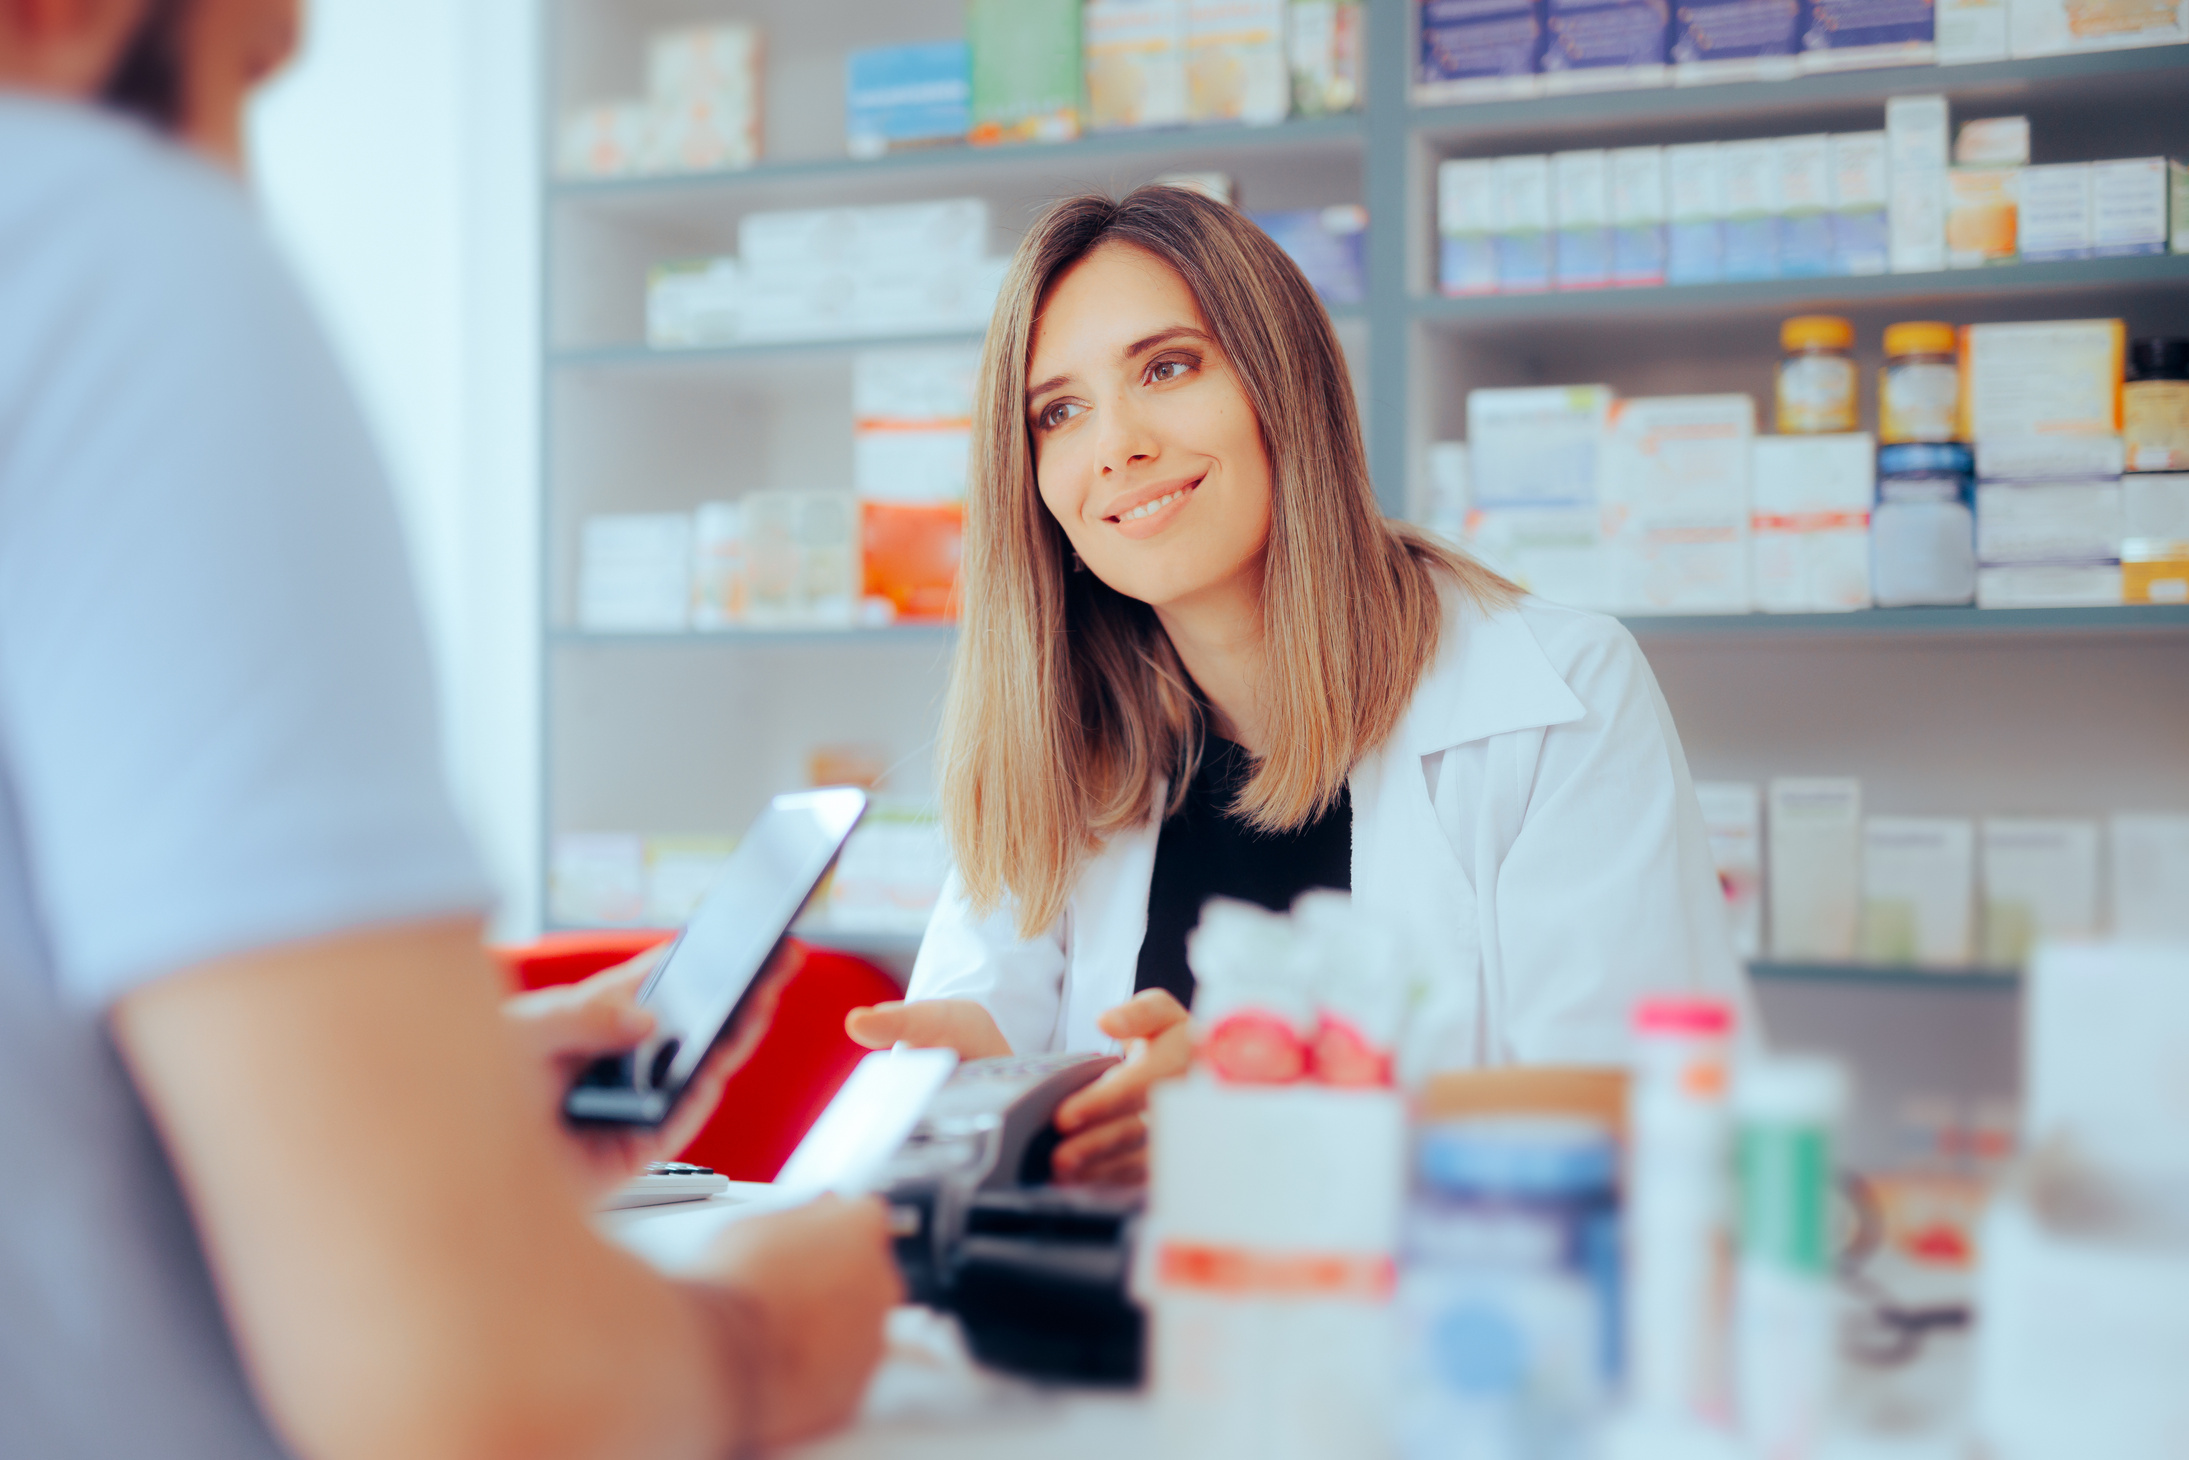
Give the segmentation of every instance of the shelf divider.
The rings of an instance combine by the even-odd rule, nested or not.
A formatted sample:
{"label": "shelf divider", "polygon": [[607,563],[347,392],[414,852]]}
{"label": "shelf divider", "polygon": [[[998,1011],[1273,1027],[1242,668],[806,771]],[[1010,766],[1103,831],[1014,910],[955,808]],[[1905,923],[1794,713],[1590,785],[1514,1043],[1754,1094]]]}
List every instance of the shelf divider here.
{"label": "shelf divider", "polygon": [[1879,987],[1940,989],[1958,992],[2018,992],[2024,983],[2020,970],[1983,967],[1949,969],[1847,962],[1794,962],[1760,959],[1751,961],[1748,966],[1752,979],[1769,982],[1831,983]]}

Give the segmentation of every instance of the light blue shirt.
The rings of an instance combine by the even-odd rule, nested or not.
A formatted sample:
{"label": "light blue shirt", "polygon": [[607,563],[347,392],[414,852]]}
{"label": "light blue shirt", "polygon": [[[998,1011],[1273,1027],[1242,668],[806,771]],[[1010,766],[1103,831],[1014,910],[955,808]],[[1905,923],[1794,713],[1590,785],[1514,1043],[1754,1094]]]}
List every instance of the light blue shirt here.
{"label": "light blue shirt", "polygon": [[[136,127],[85,108],[0,94],[0,1450],[15,1456],[246,1460],[280,1453],[251,1400],[176,1183],[107,1033],[107,1009],[129,990],[212,958],[344,929],[481,908],[489,893],[441,781],[428,661],[391,501],[366,432],[329,350],[236,182]],[[340,1150],[295,1151],[299,1181]]]}

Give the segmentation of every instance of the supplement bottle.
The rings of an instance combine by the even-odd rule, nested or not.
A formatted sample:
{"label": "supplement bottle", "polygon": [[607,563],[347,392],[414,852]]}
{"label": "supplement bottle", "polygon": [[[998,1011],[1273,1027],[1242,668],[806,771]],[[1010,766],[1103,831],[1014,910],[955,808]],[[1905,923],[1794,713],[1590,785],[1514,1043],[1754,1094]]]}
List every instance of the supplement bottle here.
{"label": "supplement bottle", "polygon": [[2189,472],[2189,338],[2145,338],[2130,345],[2128,378],[2123,391],[2124,438],[2127,471]]}
{"label": "supplement bottle", "polygon": [[1832,316],[1799,316],[1785,321],[1781,330],[1782,359],[1777,371],[1777,429],[1780,434],[1848,433],[1858,429],[1857,368],[1851,354],[1855,331],[1848,319]]}
{"label": "supplement bottle", "polygon": [[1960,388],[1955,329],[1950,325],[1936,322],[1902,322],[1887,327],[1884,336],[1886,362],[1880,376],[1879,413],[1879,440],[1883,443],[1944,442],[1956,439]]}

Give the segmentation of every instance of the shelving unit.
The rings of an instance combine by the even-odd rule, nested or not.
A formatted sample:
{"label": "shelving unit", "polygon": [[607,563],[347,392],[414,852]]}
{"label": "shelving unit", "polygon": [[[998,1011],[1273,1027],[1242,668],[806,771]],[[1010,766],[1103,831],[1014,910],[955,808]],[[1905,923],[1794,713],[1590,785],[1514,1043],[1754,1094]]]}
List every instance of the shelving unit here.
{"label": "shelving unit", "polygon": [[[663,353],[642,345],[644,275],[653,262],[732,249],[739,218],[755,210],[982,195],[1003,253],[1046,200],[1090,188],[1121,192],[1167,170],[1226,171],[1251,209],[1365,203],[1370,215],[1367,302],[1335,312],[1366,419],[1373,474],[1390,511],[1416,500],[1429,442],[1462,435],[1464,394],[1474,386],[1605,381],[1629,395],[1741,389],[1768,400],[1780,318],[1820,308],[1854,318],[1868,375],[1883,325],[1910,316],[1966,321],[2120,314],[2136,333],[2189,333],[2189,258],[2116,259],[1935,273],[1450,299],[1436,292],[1434,175],[1442,158],[1876,128],[1891,95],[1946,93],[1957,117],[2028,114],[2038,162],[2189,152],[2189,45],[1970,66],[1844,72],[1779,83],[1597,93],[1462,106],[1411,106],[1412,5],[1370,0],[1367,103],[1359,115],[1279,125],[1105,135],[1055,147],[947,148],[855,162],[842,155],[842,49],[960,34],[959,0],[549,0],[548,128],[568,105],[635,89],[644,32],[707,17],[751,18],[769,30],[768,161],[742,174],[545,184],[545,751],[546,829],[734,833],[769,793],[800,781],[804,748],[819,741],[876,741],[900,764],[899,788],[920,793],[954,633],[947,627],[601,636],[570,630],[576,524],[589,512],[670,509],[756,489],[848,483],[850,363],[860,349],[974,343],[974,335],[757,345]],[[2189,808],[2189,606],[2065,610],[1908,609],[1829,615],[1633,618],[1699,778],[1757,780],[1784,774],[1857,774],[1870,811],[1967,815]],[[1764,963],[1755,966],[1757,998],[1775,1043],[1841,1050],[1880,1105],[1909,1092],[2000,1094],[2015,1083],[2015,975]],[[815,927],[812,935],[905,970],[917,940]]]}

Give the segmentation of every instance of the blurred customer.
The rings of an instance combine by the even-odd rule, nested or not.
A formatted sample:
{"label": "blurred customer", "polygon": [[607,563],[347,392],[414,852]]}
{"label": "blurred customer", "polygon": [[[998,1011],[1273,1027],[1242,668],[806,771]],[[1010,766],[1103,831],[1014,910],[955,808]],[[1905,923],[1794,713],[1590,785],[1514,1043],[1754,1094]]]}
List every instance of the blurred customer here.
{"label": "blurred customer", "polygon": [[880,1349],[880,1319],[897,1292],[878,1209],[834,1203],[738,1226],[712,1253],[702,1280],[674,1284],[596,1238],[587,1207],[645,1151],[581,1147],[556,1125],[557,1076],[570,1059],[635,1037],[629,974],[504,1016],[478,937],[487,892],[440,782],[427,662],[388,493],[334,362],[230,173],[247,91],[287,57],[297,28],[293,0],[0,0],[0,1431],[8,1454],[199,1457],[714,1456],[823,1428],[848,1414]]}

